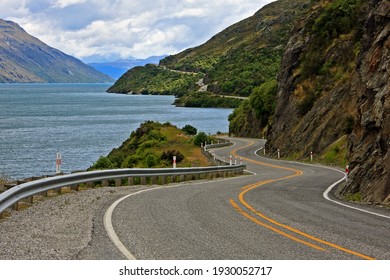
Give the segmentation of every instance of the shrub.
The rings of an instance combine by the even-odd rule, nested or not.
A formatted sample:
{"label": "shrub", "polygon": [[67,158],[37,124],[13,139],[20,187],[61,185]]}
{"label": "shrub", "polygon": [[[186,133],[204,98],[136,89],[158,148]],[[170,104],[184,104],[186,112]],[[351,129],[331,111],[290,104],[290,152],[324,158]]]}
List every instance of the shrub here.
{"label": "shrub", "polygon": [[173,160],[173,156],[176,156],[176,163],[179,163],[184,160],[184,156],[180,151],[174,150],[167,150],[169,151],[164,151],[160,158],[162,159],[160,160],[167,161],[169,163]]}
{"label": "shrub", "polygon": [[126,158],[122,163],[121,167],[124,168],[134,168],[141,159],[140,156],[136,155],[131,155],[127,157]]}
{"label": "shrub", "polygon": [[145,160],[145,166],[149,168],[154,167],[158,164],[158,160],[156,156],[152,154],[148,154]]}
{"label": "shrub", "polygon": [[97,161],[91,168],[92,170],[101,169],[111,169],[116,168],[116,165],[110,161],[107,157],[101,156]]}
{"label": "shrub", "polygon": [[205,132],[199,132],[194,138],[194,145],[199,146],[203,143],[207,142],[208,138],[208,137]]}
{"label": "shrub", "polygon": [[197,129],[194,127],[190,125],[186,125],[181,129],[188,135],[196,135],[197,133]]}

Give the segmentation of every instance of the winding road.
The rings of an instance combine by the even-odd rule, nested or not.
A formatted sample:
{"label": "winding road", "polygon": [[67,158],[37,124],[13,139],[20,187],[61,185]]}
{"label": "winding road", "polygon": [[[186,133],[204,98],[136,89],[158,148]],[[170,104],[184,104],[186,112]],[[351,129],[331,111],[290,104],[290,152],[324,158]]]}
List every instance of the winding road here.
{"label": "winding road", "polygon": [[[156,259],[289,259],[319,260],[356,259],[390,259],[390,212],[384,209],[370,209],[369,211],[376,211],[378,215],[360,211],[333,202],[324,198],[324,193],[330,186],[345,176],[339,171],[323,167],[290,162],[273,160],[257,156],[255,152],[265,143],[259,140],[233,138],[234,146],[213,150],[218,157],[228,157],[230,153],[242,158],[251,174],[234,178],[179,184],[169,187],[161,187],[143,190],[124,197],[111,206],[104,214],[105,229],[113,242],[109,247],[96,246],[95,255],[101,258]],[[98,243],[98,239],[91,242]]]}

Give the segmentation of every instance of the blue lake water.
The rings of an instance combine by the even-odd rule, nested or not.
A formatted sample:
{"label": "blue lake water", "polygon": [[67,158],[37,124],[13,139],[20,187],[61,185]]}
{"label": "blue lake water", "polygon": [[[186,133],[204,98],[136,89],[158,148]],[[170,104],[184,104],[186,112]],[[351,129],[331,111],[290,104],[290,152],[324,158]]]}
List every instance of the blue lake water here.
{"label": "blue lake water", "polygon": [[228,115],[233,111],[229,109],[180,108],[171,105],[174,100],[174,96],[148,96],[109,94],[105,92],[109,85],[105,84],[0,84],[0,175],[6,175],[15,178],[21,178],[55,173],[55,159],[57,151],[62,154],[62,171],[67,172],[86,169],[102,155],[107,155],[114,147],[118,147],[142,122],[149,120],[164,122],[170,122],[180,128],[187,124],[195,126],[198,130],[209,133],[228,132]]}

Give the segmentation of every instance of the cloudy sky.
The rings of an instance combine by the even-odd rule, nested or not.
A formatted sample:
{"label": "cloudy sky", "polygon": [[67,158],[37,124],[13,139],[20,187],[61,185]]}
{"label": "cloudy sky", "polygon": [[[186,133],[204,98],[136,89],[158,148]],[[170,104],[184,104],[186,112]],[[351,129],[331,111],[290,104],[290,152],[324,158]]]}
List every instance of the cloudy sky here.
{"label": "cloudy sky", "polygon": [[174,54],[189,47],[193,47],[205,42],[212,36],[236,22],[252,15],[264,5],[273,1],[270,0],[110,0],[0,0],[0,18],[17,22],[29,33],[55,48],[88,62],[97,61],[110,61],[122,58],[132,57],[143,58],[154,55]]}

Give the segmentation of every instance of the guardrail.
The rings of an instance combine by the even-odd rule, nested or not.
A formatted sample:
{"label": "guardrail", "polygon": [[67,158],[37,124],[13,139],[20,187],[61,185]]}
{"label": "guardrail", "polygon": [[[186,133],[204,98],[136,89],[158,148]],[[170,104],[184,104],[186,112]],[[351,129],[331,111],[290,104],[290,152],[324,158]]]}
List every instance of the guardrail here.
{"label": "guardrail", "polygon": [[230,163],[226,161],[219,159],[212,154],[210,153],[209,149],[226,147],[229,146],[231,146],[233,144],[229,141],[224,140],[226,139],[219,139],[225,142],[222,142],[214,144],[206,144],[201,150],[202,154],[207,157],[210,162],[212,162],[217,165],[230,165]]}
{"label": "guardrail", "polygon": [[136,177],[141,185],[146,185],[149,180],[153,184],[165,184],[171,182],[180,182],[188,180],[206,179],[210,179],[235,175],[242,174],[246,166],[244,165],[237,165],[233,166],[221,166],[205,167],[183,168],[128,169],[121,169],[84,172],[51,177],[29,182],[18,185],[0,194],[0,215],[8,208],[12,206],[18,210],[20,206],[19,203],[23,200],[29,199],[29,203],[33,203],[35,195],[42,194],[48,196],[48,192],[54,190],[62,190],[62,188],[67,188],[71,190],[79,190],[81,184],[92,185],[97,182],[101,182],[102,187],[110,185],[110,180],[115,182],[115,186],[134,185]]}

